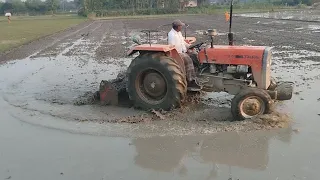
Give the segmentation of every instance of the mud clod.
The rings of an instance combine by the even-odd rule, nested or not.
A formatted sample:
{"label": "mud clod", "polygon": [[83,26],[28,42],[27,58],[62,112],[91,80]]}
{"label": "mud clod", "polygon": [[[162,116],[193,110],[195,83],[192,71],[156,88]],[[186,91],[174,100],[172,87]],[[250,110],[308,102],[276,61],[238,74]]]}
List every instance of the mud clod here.
{"label": "mud clod", "polygon": [[293,129],[293,132],[298,133],[301,131],[298,129]]}
{"label": "mud clod", "polygon": [[288,126],[290,121],[290,119],[289,115],[280,113],[278,112],[273,112],[270,114],[266,114],[261,116],[255,120],[253,121],[259,124],[264,125],[267,129],[276,128],[284,128]]}
{"label": "mud clod", "polygon": [[85,93],[74,100],[73,104],[77,106],[86,105],[94,104],[98,102],[99,99],[98,94],[97,92],[93,93],[94,92],[87,92]]}
{"label": "mud clod", "polygon": [[156,116],[162,120],[166,119],[165,118],[164,115],[160,112],[155,110],[150,111],[156,115]]}

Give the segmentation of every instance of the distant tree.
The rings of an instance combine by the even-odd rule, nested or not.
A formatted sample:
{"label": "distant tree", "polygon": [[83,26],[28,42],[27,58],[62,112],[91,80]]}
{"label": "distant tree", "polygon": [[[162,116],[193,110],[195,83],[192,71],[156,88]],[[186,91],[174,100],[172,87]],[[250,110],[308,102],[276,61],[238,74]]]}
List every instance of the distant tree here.
{"label": "distant tree", "polygon": [[310,6],[313,4],[312,0],[302,0],[302,4],[304,4]]}
{"label": "distant tree", "polygon": [[1,12],[2,14],[8,11],[12,12],[13,8],[12,3],[6,2],[4,3],[3,4],[1,8]]}
{"label": "distant tree", "polygon": [[198,5],[201,6],[207,4],[209,2],[206,0],[197,0]]}
{"label": "distant tree", "polygon": [[49,12],[50,10],[53,15],[57,10],[59,6],[59,1],[57,0],[46,0],[46,5]]}
{"label": "distant tree", "polygon": [[57,8],[61,11],[65,11],[76,10],[77,8],[77,6],[75,2],[73,1],[64,0],[60,0],[59,8]]}
{"label": "distant tree", "polygon": [[29,13],[32,14],[42,14],[46,12],[47,10],[47,8],[45,2],[44,2],[40,0],[26,0],[25,5],[28,10]]}
{"label": "distant tree", "polygon": [[84,0],[74,0],[74,3],[79,10],[81,7],[83,7],[84,3]]}
{"label": "distant tree", "polygon": [[13,13],[19,14],[20,13],[26,13],[27,11],[27,7],[26,9],[25,3],[20,0],[13,0],[11,1],[12,5]]}

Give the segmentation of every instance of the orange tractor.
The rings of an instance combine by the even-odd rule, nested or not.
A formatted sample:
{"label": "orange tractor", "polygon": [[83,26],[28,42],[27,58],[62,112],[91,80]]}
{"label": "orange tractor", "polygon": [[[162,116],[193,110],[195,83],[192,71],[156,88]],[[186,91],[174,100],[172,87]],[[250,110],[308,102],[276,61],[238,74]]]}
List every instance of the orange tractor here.
{"label": "orange tractor", "polygon": [[[236,120],[242,120],[268,113],[270,109],[270,105],[276,100],[291,100],[293,91],[293,83],[289,82],[276,82],[272,79],[271,74],[272,51],[270,47],[258,46],[237,46],[233,44],[233,34],[231,33],[232,13],[232,5],[231,5],[229,37],[229,45],[213,45],[214,30],[208,30],[207,34],[211,39],[211,44],[205,47],[203,42],[191,45],[189,49],[191,58],[192,57],[202,91],[209,92],[225,92],[235,95],[232,101],[231,108],[232,114]],[[164,44],[151,44],[150,37],[151,30],[146,31],[149,38],[149,43],[143,44],[136,40],[134,41],[138,44],[128,51],[128,56],[139,53],[132,61],[125,74],[116,80],[110,81],[102,81],[100,87],[99,96],[102,103],[116,105],[118,102],[118,94],[122,91],[128,93],[130,99],[135,107],[147,110],[154,109],[159,109],[168,110],[179,107],[185,101],[187,93],[187,84],[183,59],[179,55],[175,47]],[[196,39],[192,37],[186,37],[185,40],[189,43],[194,43]]]}

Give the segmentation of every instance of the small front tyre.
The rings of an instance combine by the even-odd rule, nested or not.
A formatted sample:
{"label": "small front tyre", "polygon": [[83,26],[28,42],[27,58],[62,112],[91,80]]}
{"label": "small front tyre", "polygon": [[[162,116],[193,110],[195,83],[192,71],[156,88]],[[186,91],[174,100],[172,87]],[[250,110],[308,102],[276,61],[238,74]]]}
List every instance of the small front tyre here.
{"label": "small front tyre", "polygon": [[243,90],[233,98],[231,106],[231,111],[234,118],[234,120],[241,120],[250,119],[256,117],[260,115],[269,113],[272,100],[269,94],[264,90],[260,89],[249,88]]}

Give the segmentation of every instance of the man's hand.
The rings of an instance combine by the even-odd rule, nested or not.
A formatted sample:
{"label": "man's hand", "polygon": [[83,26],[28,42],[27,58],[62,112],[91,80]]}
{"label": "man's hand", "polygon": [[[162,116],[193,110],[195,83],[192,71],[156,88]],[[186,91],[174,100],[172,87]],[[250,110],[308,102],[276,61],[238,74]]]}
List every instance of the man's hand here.
{"label": "man's hand", "polygon": [[194,44],[192,43],[196,42],[196,38],[194,37],[188,37],[185,39],[185,43],[186,42],[189,44]]}

